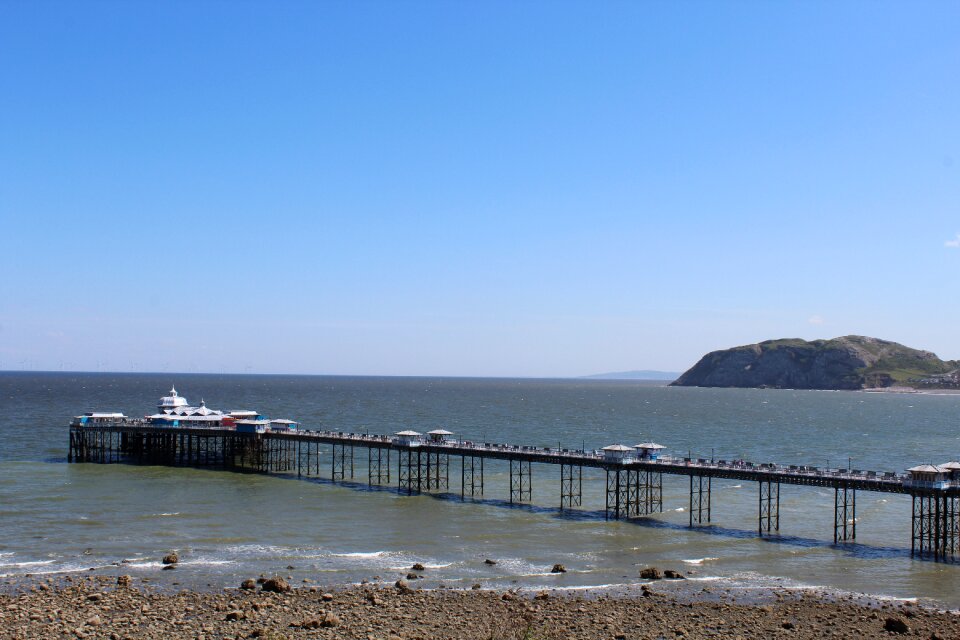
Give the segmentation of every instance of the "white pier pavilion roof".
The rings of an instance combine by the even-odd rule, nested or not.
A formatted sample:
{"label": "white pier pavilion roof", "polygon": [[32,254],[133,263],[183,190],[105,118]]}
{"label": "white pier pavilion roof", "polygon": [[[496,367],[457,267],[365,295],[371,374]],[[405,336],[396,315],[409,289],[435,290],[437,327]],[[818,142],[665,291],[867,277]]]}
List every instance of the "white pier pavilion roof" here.
{"label": "white pier pavilion roof", "polygon": [[188,402],[186,398],[178,395],[175,387],[172,387],[169,395],[161,398],[158,404],[158,408],[162,411],[168,409],[174,409],[188,406]]}
{"label": "white pier pavilion roof", "polygon": [[906,471],[913,473],[921,472],[919,473],[941,473],[943,470],[939,467],[934,465],[928,464],[923,464],[910,468]]}

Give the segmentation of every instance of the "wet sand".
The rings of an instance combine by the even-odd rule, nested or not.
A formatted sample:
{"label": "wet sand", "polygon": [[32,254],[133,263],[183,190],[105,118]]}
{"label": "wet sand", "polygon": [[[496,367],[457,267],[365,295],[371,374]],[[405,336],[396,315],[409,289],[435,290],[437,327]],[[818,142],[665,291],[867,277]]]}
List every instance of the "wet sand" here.
{"label": "wet sand", "polygon": [[159,592],[138,581],[104,577],[88,577],[21,584],[17,593],[0,594],[0,638],[84,638],[137,639],[186,638],[200,640],[247,638],[281,639],[310,638],[366,639],[370,638],[502,640],[712,638],[794,638],[960,638],[960,615],[901,603],[866,604],[807,593],[772,592],[769,604],[744,604],[723,599],[680,601],[654,583],[631,596],[584,592],[515,593],[474,590],[417,590],[415,580],[408,583],[367,585],[328,592],[316,586],[277,593],[264,591],[261,584],[252,589],[229,589],[219,593]]}

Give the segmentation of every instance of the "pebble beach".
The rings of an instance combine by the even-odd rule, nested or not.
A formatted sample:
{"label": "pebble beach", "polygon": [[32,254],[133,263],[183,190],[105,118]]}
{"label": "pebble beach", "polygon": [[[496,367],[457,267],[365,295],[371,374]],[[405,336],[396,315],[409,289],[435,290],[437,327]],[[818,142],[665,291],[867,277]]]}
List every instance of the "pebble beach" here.
{"label": "pebble beach", "polygon": [[812,593],[772,593],[768,604],[710,600],[683,601],[651,584],[630,597],[588,592],[524,592],[475,590],[417,589],[415,581],[398,580],[394,583],[371,583],[350,588],[328,590],[317,586],[293,588],[282,578],[252,580],[222,592],[160,591],[127,577],[89,576],[24,582],[0,596],[0,637],[14,639],[82,638],[143,639],[183,638],[201,640],[328,638],[359,639],[469,639],[500,640],[540,639],[609,640],[680,638],[799,639],[830,638],[846,639],[910,637],[934,640],[960,637],[960,615],[926,608],[910,603],[871,603],[833,599]]}

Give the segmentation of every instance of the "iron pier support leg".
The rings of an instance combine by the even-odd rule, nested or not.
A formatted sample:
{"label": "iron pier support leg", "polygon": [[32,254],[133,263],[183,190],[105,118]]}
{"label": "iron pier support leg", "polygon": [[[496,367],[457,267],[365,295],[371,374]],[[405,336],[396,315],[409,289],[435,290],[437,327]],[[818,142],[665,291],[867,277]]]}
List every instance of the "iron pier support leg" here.
{"label": "iron pier support leg", "polygon": [[445,453],[437,453],[437,489],[449,490],[449,454]]}
{"label": "iron pier support leg", "polygon": [[531,488],[531,470],[530,461],[510,459],[510,504],[528,502],[530,502],[532,493]]}
{"label": "iron pier support leg", "polygon": [[612,468],[606,468],[606,489],[605,516],[607,520],[612,519],[620,519],[621,513],[621,506],[620,501],[621,495],[622,472],[620,468]]}
{"label": "iron pier support leg", "polygon": [[710,523],[712,522],[712,476],[707,476],[707,522]]}
{"label": "iron pier support leg", "polygon": [[563,510],[581,506],[582,498],[582,467],[577,465],[570,465],[561,463],[561,500],[560,509]]}
{"label": "iron pier support leg", "polygon": [[639,497],[640,471],[627,469],[625,473],[626,480],[624,489],[624,495],[622,501],[625,505],[625,513],[627,518],[634,517],[640,515],[641,507]]}
{"label": "iron pier support leg", "polygon": [[708,476],[696,475],[691,474],[690,479],[690,503],[689,526],[700,525],[704,523],[704,514],[708,523],[711,521],[711,499],[712,477]]}
{"label": "iron pier support leg", "polygon": [[409,448],[400,449],[399,455],[398,468],[398,483],[400,489],[410,495],[415,491],[419,492],[421,489],[422,478],[420,453],[419,449],[415,451]]}
{"label": "iron pier support leg", "polygon": [[332,446],[331,473],[331,480],[335,481],[344,480],[345,474],[345,445],[333,443]]}
{"label": "iron pier support leg", "polygon": [[759,522],[758,531],[759,535],[769,534],[773,531],[779,531],[779,482],[767,479],[758,481],[760,485],[759,498]]}
{"label": "iron pier support leg", "polygon": [[423,468],[422,451],[419,449],[417,449],[416,456],[416,484],[418,493],[422,492],[423,488]]}
{"label": "iron pier support leg", "polygon": [[834,544],[851,539],[855,539],[856,535],[855,525],[856,517],[855,509],[856,493],[855,489],[845,486],[835,488]]}
{"label": "iron pier support leg", "polygon": [[954,494],[945,496],[945,500],[947,505],[947,546],[946,551],[950,556],[954,556],[957,552],[958,534],[958,520],[957,516],[958,504],[958,496]]}
{"label": "iron pier support leg", "polygon": [[941,558],[942,540],[942,518],[940,498],[940,494],[936,493],[931,497],[933,504],[933,548],[934,558],[938,560]]}
{"label": "iron pier support leg", "polygon": [[620,487],[621,493],[619,501],[622,507],[624,516],[627,518],[638,516],[640,511],[639,498],[639,476],[640,472],[636,470],[625,469],[623,472],[623,482]]}
{"label": "iron pier support leg", "polygon": [[483,457],[479,458],[474,456],[461,456],[461,499],[465,499],[468,494],[472,497],[483,496]]}
{"label": "iron pier support leg", "polygon": [[426,467],[425,471],[426,481],[426,490],[429,491],[433,488],[433,477],[434,473],[433,458],[433,454],[429,450],[426,454]]}
{"label": "iron pier support leg", "polygon": [[[629,517],[630,513],[628,499],[630,493],[629,486],[631,480],[629,471],[621,467],[608,468],[606,470],[606,519],[614,519],[618,520],[624,517]],[[637,483],[636,476],[632,482]]]}
{"label": "iron pier support leg", "polygon": [[945,561],[947,556],[951,554],[951,533],[952,527],[950,513],[950,499],[945,490],[940,497],[942,505],[941,509],[942,517],[942,529],[941,556]]}
{"label": "iron pier support leg", "polygon": [[651,471],[641,469],[637,473],[637,515],[650,515],[653,503],[653,488],[651,482]]}
{"label": "iron pier support leg", "polygon": [[382,472],[382,449],[378,448],[368,447],[368,485],[381,484],[383,475]]}
{"label": "iron pier support leg", "polygon": [[663,476],[662,472],[650,470],[641,470],[637,472],[637,492],[636,492],[638,504],[637,515],[648,515],[663,511],[662,486],[662,480]]}
{"label": "iron pier support leg", "polygon": [[427,490],[436,490],[447,489],[449,486],[449,454],[428,451],[426,454],[426,485]]}
{"label": "iron pier support leg", "polygon": [[854,540],[856,539],[856,527],[857,523],[856,508],[856,490],[854,487],[851,491],[851,535],[851,539]]}
{"label": "iron pier support leg", "polygon": [[918,542],[920,529],[919,503],[917,494],[911,494],[911,499],[912,503],[911,508],[911,557],[915,556],[917,553]]}

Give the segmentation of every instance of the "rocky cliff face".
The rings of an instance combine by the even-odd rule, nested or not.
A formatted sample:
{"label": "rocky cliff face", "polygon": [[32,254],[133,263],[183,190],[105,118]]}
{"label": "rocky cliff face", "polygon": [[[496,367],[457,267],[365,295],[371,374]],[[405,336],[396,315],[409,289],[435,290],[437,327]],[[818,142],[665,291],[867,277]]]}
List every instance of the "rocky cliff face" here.
{"label": "rocky cliff face", "polygon": [[861,336],[848,336],[829,340],[806,341],[797,339],[773,340],[709,353],[672,384],[678,386],[730,387],[752,388],[759,387],[850,390],[897,385],[920,386],[920,380],[948,373],[957,368],[958,363],[941,361],[934,353],[909,348],[897,343]]}

